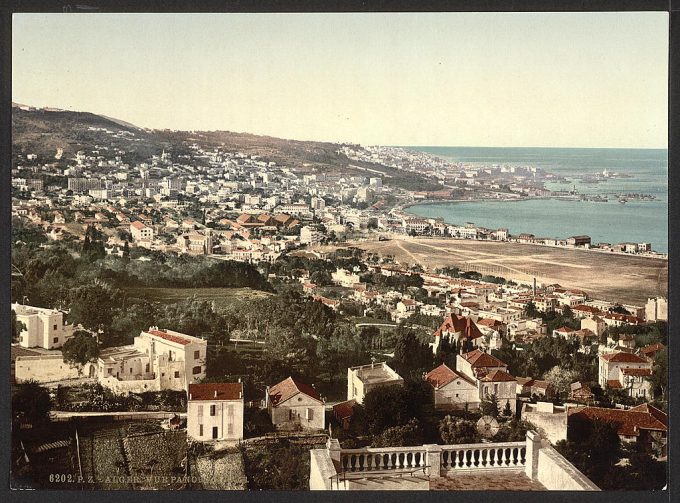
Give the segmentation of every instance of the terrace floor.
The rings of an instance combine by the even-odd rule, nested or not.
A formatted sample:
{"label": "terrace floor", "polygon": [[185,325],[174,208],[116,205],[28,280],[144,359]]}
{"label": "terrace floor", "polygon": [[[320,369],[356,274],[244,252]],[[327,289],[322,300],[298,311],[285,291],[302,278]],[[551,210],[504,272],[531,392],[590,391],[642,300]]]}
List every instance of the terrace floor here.
{"label": "terrace floor", "polygon": [[495,490],[518,491],[545,491],[546,489],[540,482],[531,480],[523,473],[514,472],[512,473],[501,473],[487,472],[484,473],[457,474],[439,478],[431,478],[429,484],[429,489],[435,491],[454,491],[477,490]]}

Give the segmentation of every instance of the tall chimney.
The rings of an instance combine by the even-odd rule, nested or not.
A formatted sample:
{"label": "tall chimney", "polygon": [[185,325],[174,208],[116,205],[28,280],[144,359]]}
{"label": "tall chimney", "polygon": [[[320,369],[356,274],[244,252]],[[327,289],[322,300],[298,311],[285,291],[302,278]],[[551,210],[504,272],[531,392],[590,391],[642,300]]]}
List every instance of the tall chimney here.
{"label": "tall chimney", "polygon": [[536,279],[534,276],[533,281],[533,295],[536,296]]}
{"label": "tall chimney", "polygon": [[217,398],[217,389],[215,389],[214,392],[214,398]]}

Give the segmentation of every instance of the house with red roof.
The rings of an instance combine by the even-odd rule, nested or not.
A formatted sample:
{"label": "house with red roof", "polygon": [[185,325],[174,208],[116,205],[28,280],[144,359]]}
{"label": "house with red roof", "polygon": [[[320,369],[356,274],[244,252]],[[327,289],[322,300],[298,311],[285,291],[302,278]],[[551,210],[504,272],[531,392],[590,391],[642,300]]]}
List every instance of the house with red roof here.
{"label": "house with red roof", "polygon": [[293,378],[288,378],[270,387],[268,386],[265,395],[265,405],[273,424],[277,429],[290,430],[321,430],[325,428],[325,402],[314,387]]}
{"label": "house with red roof", "polygon": [[655,358],[656,354],[667,347],[663,344],[659,343],[655,343],[646,346],[640,349],[639,354],[644,357],[651,359]]}
{"label": "house with red roof", "polygon": [[189,384],[188,391],[187,414],[187,436],[191,439],[203,442],[216,442],[225,441],[236,442],[243,438],[244,409],[243,386],[241,382],[229,383]]}
{"label": "house with red roof", "polygon": [[153,240],[154,235],[152,227],[146,225],[138,220],[131,223],[129,229],[134,241],[137,242],[149,242]]}
{"label": "house with red roof", "polygon": [[586,403],[593,401],[594,395],[591,389],[587,384],[578,381],[570,384],[570,388],[569,399],[576,402],[581,403],[585,402]]}
{"label": "house with red roof", "polygon": [[634,398],[641,397],[647,399],[651,399],[651,387],[648,380],[652,373],[653,362],[645,357],[633,353],[622,351],[618,351],[599,355],[599,370],[598,383],[604,388],[621,389],[626,390],[627,394]]}
{"label": "house with red roof", "polygon": [[633,326],[644,324],[644,320],[636,316],[620,314],[620,313],[609,312],[601,316],[603,320],[607,326],[613,326],[617,327],[630,325]]}
{"label": "house with red roof", "polygon": [[555,390],[552,384],[544,380],[539,380],[528,377],[516,377],[517,389],[517,393],[531,396],[536,395],[541,397],[545,397],[549,399],[553,398],[555,395]]}
{"label": "house with red roof", "polygon": [[432,386],[434,398],[434,405],[437,410],[466,409],[473,410],[478,408],[480,403],[478,386],[473,380],[449,368],[446,364],[442,364],[424,375],[424,379]]}
{"label": "house with red roof", "polygon": [[478,349],[469,352],[460,354],[456,356],[456,372],[469,379],[476,384],[480,402],[495,394],[502,409],[508,402],[514,412],[517,393],[517,379],[509,373],[507,364],[495,357]]}
{"label": "house with red roof", "polygon": [[356,400],[352,399],[336,404],[332,407],[333,415],[338,422],[342,428],[348,428],[352,417],[354,413],[354,409],[356,405]]}
{"label": "house with red roof", "polygon": [[443,337],[452,344],[456,344],[468,341],[475,347],[480,347],[485,343],[484,334],[470,317],[458,315],[454,313],[449,313],[434,334],[435,340],[432,346],[435,354]]}
{"label": "house with red roof", "polygon": [[565,339],[570,339],[572,335],[575,330],[572,328],[565,326],[561,327],[553,330],[553,337],[561,337]]}
{"label": "house with red roof", "polygon": [[611,423],[616,425],[619,438],[624,442],[637,442],[646,447],[651,454],[661,457],[666,456],[666,442],[668,426],[667,414],[648,404],[643,404],[629,409],[617,409],[594,407],[577,407],[568,409],[568,418],[569,430],[579,421],[592,421],[597,420]]}
{"label": "house with red roof", "polygon": [[589,318],[602,314],[602,311],[596,307],[588,305],[582,304],[577,304],[579,305],[572,306],[571,309],[574,316],[580,319]]}

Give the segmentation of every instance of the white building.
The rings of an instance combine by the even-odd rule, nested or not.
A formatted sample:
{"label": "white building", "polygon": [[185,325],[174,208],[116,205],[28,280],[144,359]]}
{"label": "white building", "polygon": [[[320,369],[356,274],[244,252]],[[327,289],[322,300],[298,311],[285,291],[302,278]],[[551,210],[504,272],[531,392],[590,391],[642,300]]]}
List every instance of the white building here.
{"label": "white building", "polygon": [[153,241],[153,229],[145,225],[139,221],[135,221],[130,224],[130,232],[132,236],[134,241]]}
{"label": "white building", "polygon": [[395,371],[386,364],[386,362],[381,362],[348,368],[348,377],[347,400],[355,399],[357,403],[362,404],[367,393],[372,390],[382,386],[403,385],[403,378]]}
{"label": "white building", "polygon": [[188,391],[187,416],[187,436],[193,440],[202,441],[240,441],[243,437],[244,411],[243,386],[241,382],[230,383],[189,384]]}
{"label": "white building", "polygon": [[289,377],[275,385],[267,388],[265,395],[265,404],[273,425],[278,429],[285,429],[320,430],[325,428],[325,403],[316,390],[311,386]]}
{"label": "white building", "polygon": [[476,384],[467,377],[454,371],[444,364],[443,364],[424,375],[424,379],[433,387],[435,409],[445,410],[450,409],[477,409],[480,402],[478,388]]}
{"label": "white building", "polygon": [[344,287],[352,287],[360,283],[360,279],[359,275],[350,272],[344,269],[338,269],[331,274],[332,280],[337,284]]}
{"label": "white building", "polygon": [[72,336],[74,329],[73,325],[68,325],[63,321],[63,312],[53,309],[41,308],[17,304],[12,304],[11,308],[15,311],[16,315],[17,321],[24,324],[26,328],[19,333],[19,345],[26,348],[39,347],[46,349],[53,349],[60,348]]}
{"label": "white building", "polygon": [[169,330],[160,330],[156,327],[151,327],[148,331],[144,331],[134,339],[134,345],[103,349],[98,358],[97,378],[101,384],[117,392],[128,392],[159,391],[164,389],[179,390],[186,390],[189,384],[199,382],[205,377],[207,342],[203,339]]}
{"label": "white building", "polygon": [[645,317],[646,321],[668,321],[668,306],[667,299],[660,297],[655,298],[649,298],[645,306]]}
{"label": "white building", "polygon": [[599,367],[598,382],[602,388],[622,389],[627,391],[628,395],[635,398],[639,397],[650,398],[650,386],[647,378],[651,376],[653,363],[646,358],[632,353],[624,352],[613,352],[599,355]]}
{"label": "white building", "polygon": [[517,379],[507,372],[508,366],[496,357],[477,349],[470,352],[456,355],[456,372],[476,383],[478,391],[479,401],[487,399],[493,395],[497,398],[499,407],[503,408],[509,403],[514,414],[514,406],[517,394]]}

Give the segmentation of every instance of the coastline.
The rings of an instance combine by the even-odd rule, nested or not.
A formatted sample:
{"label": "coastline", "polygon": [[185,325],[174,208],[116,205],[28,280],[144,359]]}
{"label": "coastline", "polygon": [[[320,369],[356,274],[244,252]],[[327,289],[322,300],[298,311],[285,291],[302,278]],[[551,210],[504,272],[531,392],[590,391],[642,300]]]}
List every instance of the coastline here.
{"label": "coastline", "polygon": [[[544,201],[548,200],[561,201],[582,202],[578,199],[567,197],[546,196],[538,197],[479,199],[436,199],[408,202],[396,208],[411,216],[424,219],[436,219],[447,225],[460,225],[460,222],[454,221],[452,215],[447,215],[447,208],[439,208],[433,211],[436,217],[423,208],[423,212],[414,211],[412,208],[416,206],[445,206],[449,204],[451,208],[460,203],[489,203],[489,208],[493,202],[499,203]],[[639,236],[631,238],[622,234],[620,236],[598,237],[598,232],[592,229],[578,230],[571,229],[570,233],[554,238],[563,240],[573,235],[586,235],[595,236],[593,243],[605,242],[614,245],[622,243],[638,243],[649,242],[659,244],[664,242],[662,237],[655,240],[649,236]],[[509,223],[504,222],[504,217],[499,213],[492,211],[486,217],[487,223],[478,225],[478,227],[493,229],[497,227],[507,227],[512,231]],[[669,252],[653,250],[653,254],[611,251],[604,249],[591,248],[587,251],[596,251],[604,253],[644,256],[667,259]],[[522,232],[536,234],[538,240],[545,234],[550,236],[552,231],[548,231],[540,230],[526,230]],[[553,245],[536,242],[531,244],[540,246],[556,247]],[[489,223],[489,220],[500,221],[500,223]],[[477,221],[472,217],[468,217],[468,221]],[[518,212],[507,207],[506,211]],[[466,206],[467,212],[470,213],[470,206]]]}

